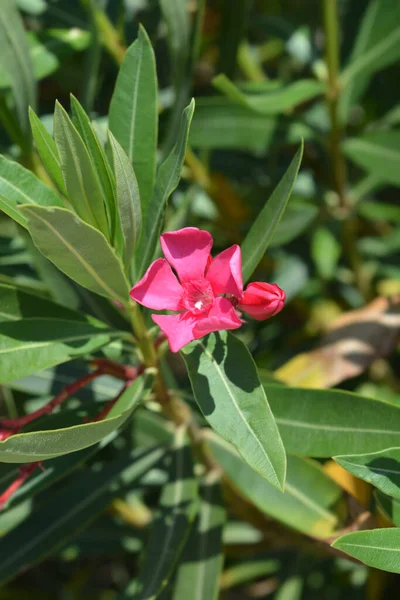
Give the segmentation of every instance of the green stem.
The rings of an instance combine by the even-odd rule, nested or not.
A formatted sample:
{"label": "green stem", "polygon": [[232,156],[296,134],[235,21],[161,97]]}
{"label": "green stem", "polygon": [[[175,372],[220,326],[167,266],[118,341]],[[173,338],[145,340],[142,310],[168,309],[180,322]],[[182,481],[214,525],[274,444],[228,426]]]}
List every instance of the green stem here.
{"label": "green stem", "polygon": [[338,112],[339,99],[341,91],[340,78],[339,20],[337,0],[324,0],[324,25],[326,41],[326,60],[328,71],[328,85],[326,98],[331,125],[329,145],[332,164],[332,171],[333,187],[339,199],[340,216],[344,219],[342,232],[345,251],[354,274],[355,282],[361,294],[366,298],[368,297],[368,283],[364,276],[361,258],[357,246],[357,220],[351,216],[352,204],[347,188],[347,167],[341,145],[343,133]]}
{"label": "green stem", "polygon": [[328,70],[328,86],[326,98],[331,123],[330,142],[330,151],[332,160],[333,180],[333,186],[339,198],[340,207],[346,212],[349,208],[346,188],[347,186],[347,173],[346,164],[341,149],[342,132],[338,112],[338,104],[340,93],[340,87],[339,76],[340,72],[339,33],[339,22],[337,0],[324,0],[324,22],[326,41],[326,59]]}
{"label": "green stem", "polygon": [[104,11],[100,8],[95,0],[81,0],[81,3],[85,9],[92,11],[92,17],[101,36],[102,41],[105,48],[119,66],[121,64],[125,53],[126,49],[116,29]]}

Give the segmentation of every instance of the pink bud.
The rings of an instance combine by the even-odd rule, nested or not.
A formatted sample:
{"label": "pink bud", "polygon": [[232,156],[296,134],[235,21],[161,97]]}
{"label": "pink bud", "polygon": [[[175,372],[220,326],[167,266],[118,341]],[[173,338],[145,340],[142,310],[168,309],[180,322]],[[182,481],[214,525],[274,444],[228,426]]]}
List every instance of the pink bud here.
{"label": "pink bud", "polygon": [[278,285],[261,282],[255,282],[248,285],[239,302],[238,308],[248,314],[253,318],[257,320],[265,320],[279,313],[283,308],[286,297],[285,293]]}

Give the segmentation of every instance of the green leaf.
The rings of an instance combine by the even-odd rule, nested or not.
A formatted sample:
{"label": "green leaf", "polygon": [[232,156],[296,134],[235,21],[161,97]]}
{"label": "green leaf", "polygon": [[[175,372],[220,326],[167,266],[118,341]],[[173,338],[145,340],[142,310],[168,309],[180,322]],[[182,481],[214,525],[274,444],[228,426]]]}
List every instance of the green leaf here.
{"label": "green leaf", "polygon": [[374,494],[378,507],[387,519],[393,522],[396,526],[400,526],[400,500],[396,499],[385,494],[378,490],[375,490]]}
{"label": "green leaf", "polygon": [[96,325],[96,319],[77,311],[75,311],[55,303],[45,298],[31,294],[12,286],[0,283],[0,322],[31,318],[64,319],[75,321],[90,322]]}
{"label": "green leaf", "polygon": [[386,494],[400,500],[400,448],[391,448],[379,452],[363,454],[339,456],[335,456],[334,460],[351,473],[357,477],[370,483]]}
{"label": "green leaf", "polygon": [[[243,584],[247,583],[259,578],[274,574],[279,570],[280,564],[279,560],[270,559],[264,560],[256,559],[235,564],[235,565],[224,570],[224,572],[221,578],[221,589],[228,589]],[[238,543],[241,544],[245,543],[239,538]]]}
{"label": "green leaf", "polygon": [[200,502],[199,513],[192,528],[181,557],[174,588],[173,600],[214,600],[218,600],[219,582],[224,559],[223,552],[222,539],[223,527],[225,523],[225,511],[222,499],[220,484],[213,473],[203,479],[199,488]]}
{"label": "green leaf", "polygon": [[287,86],[263,93],[251,94],[246,94],[239,90],[223,73],[213,79],[213,85],[230,99],[260,114],[267,115],[281,114],[291,110],[298,105],[323,94],[325,90],[325,84],[314,80],[303,80],[297,81]]}
{"label": "green leaf", "polygon": [[184,426],[176,430],[170,461],[168,480],[162,491],[159,504],[160,509],[158,515],[155,519],[138,578],[131,583],[120,598],[129,598],[133,597],[138,600],[155,600],[168,582],[171,573],[179,557],[191,528],[197,508],[197,484],[193,471],[193,459],[190,446],[188,445]]}
{"label": "green leaf", "polygon": [[339,109],[343,119],[348,119],[351,106],[357,103],[364,93],[373,74],[377,71],[386,67],[400,59],[400,6],[390,0],[371,0],[365,12],[347,65],[340,77],[343,88],[340,95]]}
{"label": "green leaf", "polygon": [[181,351],[185,361],[196,400],[203,414],[214,430],[226,440],[232,443],[249,465],[278,488],[283,489],[285,480],[286,464],[285,451],[275,421],[259,379],[254,362],[246,346],[237,338],[227,332],[210,333],[204,340],[192,342]]}
{"label": "green leaf", "polygon": [[223,469],[231,484],[250,502],[266,514],[297,530],[314,537],[323,538],[332,534],[338,524],[338,517],[332,509],[339,498],[341,493],[340,487],[329,478],[318,463],[309,459],[303,459],[293,456],[288,456],[288,468],[284,494],[248,466],[231,446],[219,438],[213,432],[207,432],[207,443],[216,459]]}
{"label": "green leaf", "polygon": [[29,32],[28,37],[30,44],[30,55],[33,66],[33,70],[36,80],[41,80],[51,75],[59,69],[64,59],[76,52],[83,51],[90,45],[91,39],[90,33],[75,26],[70,29],[57,29],[51,28],[37,34]]}
{"label": "green leaf", "polygon": [[155,178],[158,128],[157,89],[157,79],[155,57],[151,42],[144,28],[140,26],[138,39],[128,48],[119,71],[115,89],[111,101],[109,115],[109,128],[129,157],[137,177],[139,187],[143,217],[146,218],[147,210]]}
{"label": "green leaf", "polygon": [[62,173],[60,159],[57,147],[52,137],[33,110],[34,109],[29,108],[29,116],[33,137],[40,157],[48,173],[52,180],[63,195],[67,197],[67,192]]}
{"label": "green leaf", "polygon": [[26,228],[26,220],[19,210],[18,205],[23,204],[29,204],[47,206],[63,206],[62,200],[55,192],[45,185],[30,171],[26,169],[14,161],[9,160],[0,155],[0,209]]}
{"label": "green leaf", "polygon": [[76,98],[71,93],[71,106],[74,123],[85,144],[91,160],[100,182],[103,193],[103,201],[106,208],[108,220],[110,224],[110,230],[114,235],[115,229],[115,185],[114,176],[105,153],[85,111]]}
{"label": "green leaf", "polygon": [[109,140],[112,152],[116,185],[116,196],[118,215],[122,232],[124,243],[123,255],[124,259],[124,264],[128,266],[132,260],[134,251],[137,246],[141,234],[142,222],[142,218],[138,184],[135,174],[128,157],[123,149],[110,131],[109,134]]}
{"label": "green leaf", "polygon": [[74,357],[80,356],[93,351],[107,344],[110,339],[110,330],[101,328],[85,323],[59,319],[31,318],[0,323],[0,382],[2,383],[31,374],[38,370],[47,368],[67,361]]}
{"label": "green leaf", "polygon": [[396,186],[400,186],[400,131],[376,131],[364,135],[358,138],[351,138],[345,141],[342,146],[345,154],[356,164],[370,173],[378,177],[383,181]]}
{"label": "green leaf", "polygon": [[351,393],[339,390],[323,390],[299,388],[292,388],[268,384],[264,386],[287,452],[301,456],[328,457],[347,454],[360,454],[379,451],[389,447],[395,447],[399,440],[400,428],[400,409],[396,407]]}
{"label": "green leaf", "polygon": [[225,98],[215,97],[205,98],[199,97],[196,101],[196,109],[190,131],[190,145],[196,148],[217,149],[243,149],[259,154],[265,152],[273,138],[277,123],[275,118],[250,112],[248,109]]}
{"label": "green leaf", "polygon": [[[5,508],[8,511],[16,505],[27,500],[32,502],[32,498],[55,483],[60,481],[85,463],[98,452],[115,439],[117,434],[115,430],[97,444],[76,452],[52,459],[46,460],[46,470],[37,469],[32,473],[27,481],[12,495]],[[5,490],[17,477],[19,473],[19,466],[15,463],[1,463],[0,482],[0,487],[1,491]]]}
{"label": "green leaf", "polygon": [[185,76],[190,45],[190,24],[188,12],[186,4],[180,0],[160,0],[160,7],[168,29],[168,37],[169,53],[172,65],[172,70],[175,88],[178,88]]}
{"label": "green leaf", "polygon": [[47,7],[46,0],[16,0],[16,3],[19,9],[29,13],[33,15],[38,15],[45,11]]}
{"label": "green leaf", "polygon": [[87,448],[97,443],[119,427],[127,420],[144,396],[144,388],[148,378],[140,377],[133,382],[123,393],[106,418],[100,421],[91,422],[60,429],[28,432],[13,435],[0,443],[0,461],[10,463],[25,463],[50,459]]}
{"label": "green leaf", "polygon": [[6,76],[11,87],[20,129],[28,141],[30,138],[30,131],[28,119],[28,107],[31,106],[35,107],[36,101],[36,85],[26,37],[22,20],[16,8],[14,0],[2,0],[2,4],[0,14],[0,69]]}
{"label": "green leaf", "polygon": [[287,207],[283,215],[274,232],[274,234],[269,244],[269,248],[279,247],[289,243],[297,237],[306,231],[319,212],[318,207],[307,202],[292,201]]}
{"label": "green leaf", "polygon": [[301,163],[303,152],[303,142],[280,182],[273,192],[268,201],[254,222],[241,247],[243,260],[242,264],[243,278],[244,283],[248,280],[262,258],[271,240],[283,214],[292,191]]}
{"label": "green leaf", "polygon": [[92,163],[89,154],[81,137],[65,111],[57,101],[54,116],[54,135],[60,158],[61,166],[69,199],[77,214],[86,222],[94,226],[108,236],[108,226],[104,201],[100,181]]}
{"label": "green leaf", "polygon": [[319,227],[313,232],[312,236],[311,253],[319,275],[322,279],[331,280],[335,276],[338,262],[342,251],[341,245],[333,233],[327,227]]}
{"label": "green leaf", "polygon": [[339,537],[331,546],[344,552],[366,564],[375,568],[394,573],[400,573],[400,529],[396,528],[387,528],[385,529],[379,529],[355,532]]}
{"label": "green leaf", "polygon": [[35,244],[42,254],[52,262],[59,269],[79,284],[100,295],[126,304],[129,299],[129,287],[118,259],[102,233],[87,224],[68,210],[59,208],[47,209],[41,207],[25,206],[20,209],[28,221],[28,228]]}
{"label": "green leaf", "polygon": [[357,211],[362,217],[372,221],[387,221],[400,224],[400,206],[393,204],[384,204],[380,201],[364,200],[357,205]]}
{"label": "green leaf", "polygon": [[67,487],[63,486],[55,491],[47,500],[14,530],[0,540],[0,554],[4,557],[0,566],[0,582],[4,583],[17,575],[21,568],[26,568],[52,554],[72,536],[93,520],[101,512],[107,507],[116,495],[123,493],[124,487],[133,485],[138,479],[158,462],[164,452],[164,448],[152,448],[151,450],[121,451],[113,461],[103,464],[101,469],[93,467],[74,477]]}
{"label": "green leaf", "polygon": [[169,197],[178,185],[184,160],[188,139],[190,126],[194,110],[194,100],[192,100],[188,107],[184,110],[176,144],[167,158],[162,164],[158,170],[155,184],[149,204],[142,237],[138,251],[137,272],[138,278],[142,275],[151,262],[155,253],[159,236],[161,232],[163,218]]}

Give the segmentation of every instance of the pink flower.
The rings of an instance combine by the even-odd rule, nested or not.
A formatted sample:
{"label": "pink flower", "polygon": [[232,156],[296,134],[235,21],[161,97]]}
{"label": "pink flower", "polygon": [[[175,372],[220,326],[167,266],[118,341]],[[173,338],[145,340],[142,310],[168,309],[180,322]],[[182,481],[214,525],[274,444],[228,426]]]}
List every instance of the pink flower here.
{"label": "pink flower", "polygon": [[[143,277],[132,289],[130,293],[132,299],[150,309],[177,311],[177,314],[167,315],[152,314],[152,318],[160,327],[166,336],[172,351],[176,352],[190,342],[214,331],[239,328],[243,323],[235,311],[236,306],[252,315],[257,314],[256,318],[267,318],[281,309],[284,301],[284,292],[274,285],[264,284],[250,284],[245,292],[243,292],[241,252],[239,245],[234,245],[222,252],[212,259],[210,253],[213,242],[212,236],[206,231],[191,227],[172,232],[166,233],[160,237],[161,245],[166,260],[161,258],[152,263]],[[265,286],[278,291],[268,294],[267,290],[261,293],[254,294],[250,286]],[[279,295],[279,289],[281,306],[279,308],[275,298]]]}
{"label": "pink flower", "polygon": [[256,320],[263,320],[273,316],[282,310],[286,297],[285,293],[278,285],[261,282],[256,282],[248,285],[241,298],[238,304],[239,308],[247,313]]}

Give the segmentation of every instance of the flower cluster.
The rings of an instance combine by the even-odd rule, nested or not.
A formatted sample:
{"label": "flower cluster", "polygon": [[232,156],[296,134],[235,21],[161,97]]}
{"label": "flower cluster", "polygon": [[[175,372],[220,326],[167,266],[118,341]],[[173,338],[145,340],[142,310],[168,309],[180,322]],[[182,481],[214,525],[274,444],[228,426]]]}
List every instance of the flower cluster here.
{"label": "flower cluster", "polygon": [[159,326],[167,338],[172,351],[177,352],[188,343],[209,333],[220,330],[235,329],[243,324],[237,309],[245,312],[255,319],[260,320],[266,319],[278,313],[283,307],[285,300],[285,294],[276,284],[260,283],[250,283],[243,292],[241,249],[238,245],[234,245],[212,258],[210,254],[213,242],[212,236],[206,231],[191,226],[177,231],[163,234],[160,239],[165,259],[160,258],[152,263],[143,277],[132,289],[130,293],[133,300],[150,309],[176,311],[177,314],[162,315],[153,313],[152,318]]}

